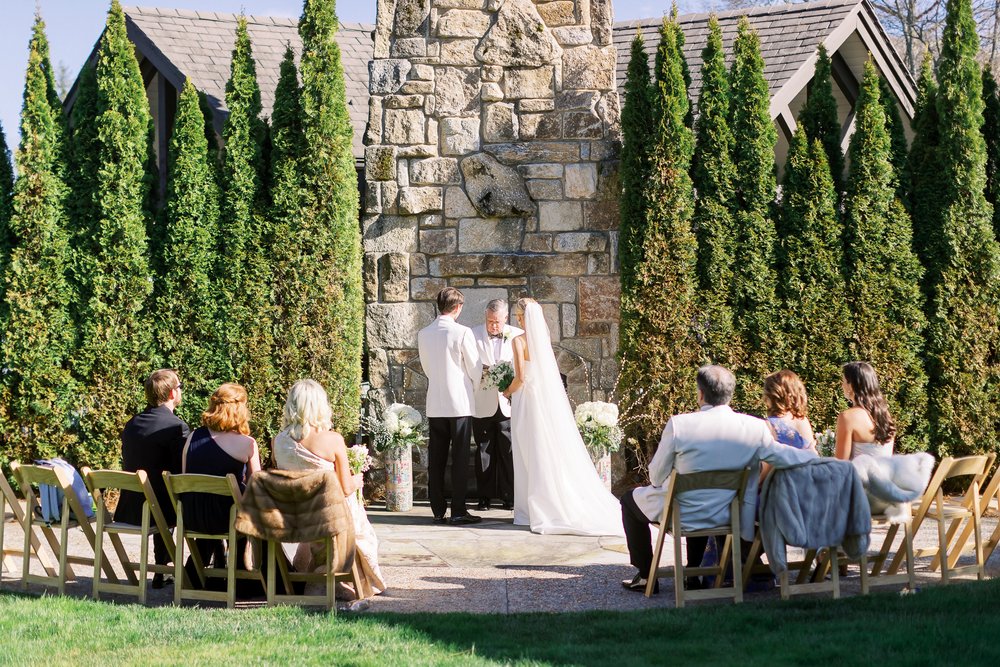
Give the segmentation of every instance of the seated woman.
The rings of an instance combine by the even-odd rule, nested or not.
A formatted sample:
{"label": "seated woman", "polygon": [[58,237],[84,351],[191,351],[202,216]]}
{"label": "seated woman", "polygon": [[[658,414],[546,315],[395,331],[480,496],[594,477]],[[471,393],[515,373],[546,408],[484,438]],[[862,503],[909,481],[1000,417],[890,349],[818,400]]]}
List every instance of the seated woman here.
{"label": "seated woman", "polygon": [[896,427],[880,388],[879,380],[872,366],[866,362],[857,361],[844,364],[842,385],[845,396],[852,406],[838,415],[836,427],[836,459],[850,460],[861,454],[876,456],[892,456]]}
{"label": "seated woman", "polygon": [[816,449],[816,441],[812,427],[807,417],[807,394],[804,384],[796,373],[786,369],[777,372],[765,378],[763,399],[768,411],[768,424],[776,440],[780,443],[800,449]]}
{"label": "seated woman", "polygon": [[[220,386],[210,397],[208,408],[202,415],[201,426],[189,435],[182,454],[182,472],[218,476],[234,473],[241,492],[245,490],[247,477],[262,468],[256,442],[249,434],[249,413],[246,390],[239,384],[227,383]],[[232,499],[212,494],[190,493],[184,495],[183,510],[185,526],[198,532],[219,533],[228,532]],[[213,540],[197,540],[198,550],[207,566],[213,559],[216,567],[225,567],[221,542]],[[234,552],[243,554],[246,541],[241,539]],[[238,562],[237,567],[243,567],[246,563]]]}
{"label": "seated woman", "polygon": [[[385,590],[378,563],[378,544],[376,534],[354,492],[362,487],[363,475],[351,475],[344,438],[332,428],[332,416],[326,392],[318,382],[306,378],[295,383],[289,391],[282,418],[282,429],[272,442],[275,467],[286,470],[306,470],[317,469],[334,470],[341,483],[353,521],[362,587],[376,594]],[[318,566],[317,559],[324,553],[308,544],[300,544],[294,560],[295,569],[302,571],[312,571]],[[368,591],[352,591],[356,598],[365,597]]]}

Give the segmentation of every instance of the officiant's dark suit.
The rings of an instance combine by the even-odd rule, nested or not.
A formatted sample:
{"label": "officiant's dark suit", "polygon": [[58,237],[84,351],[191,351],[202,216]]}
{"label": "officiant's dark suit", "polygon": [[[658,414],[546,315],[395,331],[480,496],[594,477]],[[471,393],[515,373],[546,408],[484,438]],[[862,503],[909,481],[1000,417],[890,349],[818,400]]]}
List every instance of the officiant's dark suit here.
{"label": "officiant's dark suit", "polygon": [[[189,433],[189,426],[174,414],[173,407],[180,402],[181,385],[173,371],[155,371],[146,382],[147,408],[128,421],[121,435],[122,451],[122,469],[128,472],[145,471],[169,526],[175,525],[175,512],[169,499],[162,476],[162,472],[180,473],[182,449]],[[141,524],[143,495],[123,490],[115,514],[115,521],[133,524]],[[153,537],[155,562],[160,565],[170,562],[169,553],[157,532]]]}

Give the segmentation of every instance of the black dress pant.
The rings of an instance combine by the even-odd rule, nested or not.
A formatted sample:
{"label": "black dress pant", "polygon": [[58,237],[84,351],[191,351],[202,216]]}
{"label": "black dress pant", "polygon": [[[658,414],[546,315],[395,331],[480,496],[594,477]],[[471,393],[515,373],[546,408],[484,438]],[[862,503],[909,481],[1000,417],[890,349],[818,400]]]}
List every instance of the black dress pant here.
{"label": "black dress pant", "polygon": [[460,417],[429,417],[428,460],[428,493],[432,511],[435,517],[444,517],[447,507],[444,491],[444,479],[449,453],[452,461],[451,478],[452,499],[451,514],[453,518],[467,514],[465,502],[467,487],[469,448],[472,433],[472,416]]}
{"label": "black dress pant", "polygon": [[[653,551],[651,534],[649,528],[650,523],[659,525],[659,521],[650,521],[638,506],[631,490],[620,497],[622,508],[623,526],[629,551],[631,564],[636,567],[644,577],[648,575],[652,565]],[[686,567],[695,567],[701,565],[707,543],[708,537],[693,537],[686,538],[687,550],[687,560]]]}
{"label": "black dress pant", "polygon": [[499,499],[505,503],[513,503],[514,483],[510,417],[504,415],[499,407],[492,417],[482,418],[473,418],[473,434],[477,446],[475,466],[478,494],[481,500]]}

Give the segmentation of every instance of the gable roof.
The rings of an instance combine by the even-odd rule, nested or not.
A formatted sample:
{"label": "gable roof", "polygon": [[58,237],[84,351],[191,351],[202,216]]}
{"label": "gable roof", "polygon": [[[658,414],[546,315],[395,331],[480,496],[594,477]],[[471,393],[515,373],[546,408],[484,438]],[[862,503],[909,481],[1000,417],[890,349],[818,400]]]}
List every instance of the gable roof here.
{"label": "gable roof", "polygon": [[[213,12],[140,7],[124,7],[128,36],[138,50],[179,91],[187,77],[205,94],[214,113],[216,128],[220,130],[227,112],[225,104],[225,87],[229,77],[238,15]],[[364,156],[362,140],[368,117],[368,63],[373,55],[372,25],[343,23],[335,38],[342,52],[348,108],[354,130],[353,151],[356,159]],[[261,94],[264,115],[270,116],[281,63],[288,44],[295,50],[297,64],[301,50],[301,42],[297,29],[297,18],[246,16]]]}

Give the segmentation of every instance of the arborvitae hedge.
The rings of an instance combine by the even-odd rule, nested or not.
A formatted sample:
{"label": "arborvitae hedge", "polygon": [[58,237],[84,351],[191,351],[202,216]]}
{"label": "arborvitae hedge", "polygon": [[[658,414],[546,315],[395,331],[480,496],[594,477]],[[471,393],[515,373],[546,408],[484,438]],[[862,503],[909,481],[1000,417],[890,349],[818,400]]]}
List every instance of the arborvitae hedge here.
{"label": "arborvitae hedge", "polygon": [[837,209],[838,195],[834,188],[825,148],[819,139],[808,140],[804,126],[800,125],[793,137],[784,172],[782,209],[780,218],[778,255],[782,270],[779,275],[778,292],[787,350],[785,364],[799,374],[806,386],[809,398],[809,415],[814,427],[821,430],[833,428],[837,414],[844,406],[840,384],[841,367],[847,357],[847,342],[854,330],[846,299],[846,288],[843,273],[843,237]]}
{"label": "arborvitae hedge", "polygon": [[[934,77],[930,55],[924,58],[918,83],[918,92],[913,125],[914,135],[907,163],[910,184],[908,198],[912,214],[914,249],[925,270],[936,262],[940,228],[940,203],[941,193],[940,166],[938,162],[939,122],[937,107],[937,86]],[[929,308],[931,291],[927,273],[923,282],[924,292]]]}
{"label": "arborvitae hedge", "polygon": [[992,210],[984,196],[986,149],[981,130],[983,122],[982,77],[976,58],[979,46],[970,0],[949,0],[938,68],[939,87],[937,101],[940,138],[937,165],[941,188],[940,228],[935,235],[938,252],[927,267],[931,296],[927,353],[930,384],[930,413],[933,441],[941,455],[979,452],[995,447],[997,429],[1000,424],[1000,402],[998,398],[998,335],[1000,294],[1000,252],[992,227]]}
{"label": "arborvitae hedge", "polygon": [[693,195],[689,171],[693,140],[691,132],[684,122],[688,107],[677,37],[680,29],[674,21],[665,20],[661,29],[653,96],[654,123],[651,139],[651,169],[646,196],[648,202],[644,259],[637,274],[636,333],[626,357],[623,385],[629,388],[646,418],[641,435],[650,451],[655,448],[659,431],[670,416],[693,407],[691,379],[697,359],[691,328],[696,306],[696,262],[697,242],[691,227]]}
{"label": "arborvitae hedge", "polygon": [[908,147],[903,124],[895,96],[884,76],[878,76],[880,98],[886,118],[886,127],[891,143],[891,163],[897,178],[897,194],[903,203],[908,205],[906,182],[908,180],[907,165]]}
{"label": "arborvitae hedge", "polygon": [[734,332],[730,290],[733,279],[736,232],[731,208],[734,191],[735,170],[730,153],[733,139],[727,119],[729,112],[729,88],[721,30],[714,14],[710,19],[708,41],[702,53],[702,86],[698,104],[698,113],[691,173],[693,186],[697,196],[694,207],[693,224],[698,242],[697,270],[701,316],[697,326],[703,360],[730,366],[739,362],[739,340]]}
{"label": "arborvitae hedge", "polygon": [[624,341],[623,350],[628,349],[634,333],[637,274],[644,256],[643,247],[646,209],[645,190],[649,176],[650,128],[654,125],[650,97],[650,76],[648,58],[644,51],[644,44],[641,34],[637,33],[631,45],[631,51],[624,89],[625,94],[621,117],[623,147],[621,151],[620,174],[622,193],[619,203],[620,220],[618,244],[621,292],[620,340]]}
{"label": "arborvitae hedge", "polygon": [[89,276],[93,273],[92,263],[97,253],[95,242],[99,217],[98,195],[97,112],[97,91],[96,70],[93,64],[87,63],[78,77],[76,96],[70,115],[70,138],[67,153],[67,184],[70,189],[68,208],[70,220],[71,259],[69,277],[75,295],[70,310],[74,321],[82,321],[90,296]]}
{"label": "arborvitae hedge", "polygon": [[360,391],[364,313],[357,177],[352,150],[353,131],[346,106],[344,77],[339,46],[334,38],[338,26],[333,0],[306,0],[298,30],[303,42],[301,62],[303,117],[306,151],[302,162],[304,179],[303,240],[313,253],[304,262],[302,269],[310,282],[301,295],[303,301],[312,305],[308,321],[303,323],[303,335],[310,360],[310,374],[326,388],[330,397],[336,428],[348,433],[356,429],[360,414]]}
{"label": "arborvitae hedge", "polygon": [[740,20],[734,47],[734,60],[730,76],[731,127],[733,134],[733,160],[736,171],[733,212],[737,230],[731,291],[734,308],[734,322],[744,353],[744,360],[738,378],[736,404],[743,409],[761,410],[760,385],[762,378],[775,369],[782,357],[780,321],[776,308],[774,258],[776,235],[771,215],[776,191],[774,153],[777,137],[769,112],[770,98],[758,37],[745,17]]}
{"label": "arborvitae hedge", "polygon": [[3,317],[3,303],[5,267],[10,250],[9,224],[13,208],[12,203],[13,195],[14,175],[10,152],[8,148],[2,125],[0,123],[0,321]]}
{"label": "arborvitae hedge", "polygon": [[983,85],[984,119],[982,131],[986,146],[986,186],[984,194],[993,207],[993,225],[995,235],[1000,236],[1000,209],[997,205],[1000,200],[1000,139],[1000,99],[998,95],[997,84],[990,67],[986,66],[983,71]]}
{"label": "arborvitae hedge", "polygon": [[920,288],[921,268],[912,248],[912,235],[909,217],[895,193],[897,181],[892,164],[892,147],[886,124],[886,116],[879,92],[878,74],[870,61],[865,68],[855,120],[855,130],[850,147],[850,172],[844,208],[846,271],[849,301],[855,325],[849,353],[852,358],[869,361],[875,368],[898,428],[897,442],[899,447],[909,450],[927,449],[926,412],[926,382],[921,355],[925,322]]}
{"label": "arborvitae hedge", "polygon": [[96,207],[98,216],[89,245],[94,253],[87,265],[84,281],[88,299],[78,324],[81,330],[81,345],[73,361],[85,388],[80,429],[90,466],[108,466],[117,463],[120,453],[119,432],[130,416],[143,406],[142,379],[150,372],[151,330],[145,308],[151,290],[144,206],[148,183],[145,170],[149,151],[151,119],[141,75],[132,44],[127,38],[124,14],[118,0],[113,0],[108,14],[107,27],[99,43],[96,67],[97,90],[94,151],[97,158]]}
{"label": "arborvitae hedge", "polygon": [[825,149],[835,188],[838,193],[843,192],[844,182],[844,158],[841,146],[841,127],[836,100],[833,94],[831,68],[831,61],[824,45],[818,47],[817,61],[814,76],[809,86],[807,100],[799,114],[799,123],[803,125],[808,139],[821,141]]}
{"label": "arborvitae hedge", "polygon": [[191,82],[187,80],[180,95],[170,144],[168,190],[164,216],[165,232],[162,260],[165,270],[157,276],[155,314],[155,335],[160,365],[178,370],[184,385],[184,401],[177,412],[190,423],[198,423],[198,416],[205,409],[209,395],[226,377],[219,374],[223,367],[216,336],[217,294],[213,288],[212,277],[219,212],[219,195],[210,163],[198,93]]}
{"label": "arborvitae hedge", "polygon": [[53,107],[48,94],[47,44],[41,19],[37,17],[30,45],[21,117],[21,142],[17,155],[19,177],[14,185],[13,212],[8,229],[9,253],[3,276],[4,290],[3,320],[0,324],[0,366],[4,367],[0,382],[0,422],[3,426],[0,462],[12,460],[30,461],[40,456],[71,455],[74,440],[69,427],[75,391],[66,363],[73,347],[73,328],[68,312],[70,293],[65,276],[68,253],[65,204],[67,189],[63,181],[61,107]]}

